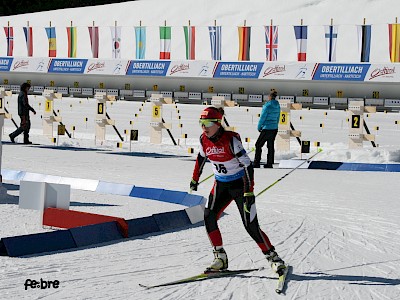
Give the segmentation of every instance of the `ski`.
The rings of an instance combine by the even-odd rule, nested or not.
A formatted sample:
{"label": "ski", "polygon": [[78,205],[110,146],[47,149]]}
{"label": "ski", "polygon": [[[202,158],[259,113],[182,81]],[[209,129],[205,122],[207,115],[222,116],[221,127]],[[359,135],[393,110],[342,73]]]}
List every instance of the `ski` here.
{"label": "ski", "polygon": [[279,276],[277,285],[276,290],[275,288],[276,293],[281,294],[283,291],[285,286],[286,280],[286,279],[290,266],[286,264],[284,270],[283,268],[283,273],[280,275]]}
{"label": "ski", "polygon": [[139,287],[140,286],[147,289],[169,286],[181,284],[195,282],[209,279],[226,277],[238,275],[255,271],[261,270],[264,268],[253,268],[253,269],[231,270],[208,272],[206,271],[200,274],[186,278],[169,282],[164,283],[155,285],[149,285],[139,284]]}

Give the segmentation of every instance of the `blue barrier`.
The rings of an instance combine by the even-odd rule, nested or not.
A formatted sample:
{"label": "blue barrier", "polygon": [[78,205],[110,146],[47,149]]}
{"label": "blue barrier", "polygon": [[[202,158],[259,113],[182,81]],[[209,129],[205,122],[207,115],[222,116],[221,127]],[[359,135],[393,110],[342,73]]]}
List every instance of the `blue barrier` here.
{"label": "blue barrier", "polygon": [[135,219],[127,220],[125,221],[128,223],[128,227],[129,237],[132,237],[151,233],[160,231],[160,229],[153,216],[148,216],[150,217],[144,217]]}
{"label": "blue barrier", "polygon": [[199,205],[203,202],[204,197],[203,196],[190,194],[187,193],[185,197],[181,203],[179,204],[190,207],[194,206]]}
{"label": "blue barrier", "polygon": [[176,211],[157,214],[154,214],[153,216],[157,224],[161,231],[170,230],[186,226],[191,224],[190,220],[186,212],[184,210],[182,211]]}
{"label": "blue barrier", "polygon": [[163,189],[151,188],[140,187],[134,186],[132,190],[129,195],[129,196],[133,197],[142,198],[148,199],[159,200],[160,196],[164,190]]}
{"label": "blue barrier", "polygon": [[181,204],[187,194],[186,192],[175,191],[167,190],[163,190],[159,198],[160,201],[162,201],[170,203]]}
{"label": "blue barrier", "polygon": [[102,243],[118,240],[124,238],[122,234],[119,230],[116,222],[112,221],[114,222],[109,222],[90,225],[72,228],[69,230],[75,242],[77,247],[82,247]]}
{"label": "blue barrier", "polygon": [[60,231],[49,232],[27,235],[13,237],[1,238],[0,255],[7,255],[12,257],[16,257],[46,252],[50,252],[75,248],[77,247],[75,242],[71,234],[68,230],[58,230]]}

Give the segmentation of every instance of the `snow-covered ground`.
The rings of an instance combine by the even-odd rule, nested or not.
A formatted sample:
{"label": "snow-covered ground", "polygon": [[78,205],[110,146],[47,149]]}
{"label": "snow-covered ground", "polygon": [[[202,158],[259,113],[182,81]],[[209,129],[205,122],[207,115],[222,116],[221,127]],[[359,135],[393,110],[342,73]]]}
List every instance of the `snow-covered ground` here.
{"label": "snow-covered ground", "polygon": [[[211,248],[203,226],[199,225],[175,232],[164,232],[74,251],[20,258],[0,257],[0,291],[2,299],[278,299],[282,297],[293,299],[400,299],[399,247],[400,241],[399,173],[330,171],[299,169],[260,196],[257,201],[260,223],[283,258],[294,267],[284,297],[274,293],[275,279],[258,247],[245,232],[235,205],[229,206],[219,223],[232,269],[266,266],[264,270],[238,276],[170,287],[145,290],[137,285],[159,283],[196,274],[202,271],[212,260]],[[68,128],[76,125],[75,138],[61,137],[57,149],[42,134],[40,115],[43,110],[43,97],[30,96],[31,102],[39,114],[32,116],[32,141],[49,146],[10,144],[7,135],[15,128],[9,119],[4,123],[2,168],[77,178],[93,179],[151,187],[187,191],[194,166],[195,154],[188,154],[187,147],[197,147],[200,130],[197,119],[203,107],[196,105],[164,105],[164,119],[172,124],[172,132],[176,139],[180,138],[180,146],[174,146],[165,131],[162,145],[150,145],[148,126],[151,112],[150,103],[116,101],[107,111],[116,121],[116,127],[121,131],[131,128],[129,121],[134,119],[133,128],[139,129],[139,142],[132,142],[132,153],[127,142],[122,149],[116,147],[118,137],[111,127],[107,128],[107,143],[94,145],[94,118],[96,107],[94,100],[65,98],[54,103]],[[315,110],[292,111],[293,125],[312,141],[320,141],[323,152],[315,157],[320,160],[384,163],[400,163],[400,131],[393,122],[400,119],[399,113],[385,113],[370,114],[366,120],[370,128],[380,126],[376,140],[380,148],[374,148],[367,142],[361,150],[348,150],[346,112]],[[128,197],[102,194],[72,189],[70,209],[123,217],[129,219],[184,208],[179,205]],[[0,201],[0,236],[5,237],[47,231],[38,224],[39,216],[36,211],[18,209],[18,182],[4,182],[9,195]],[[242,136],[250,138],[249,148],[253,147],[257,136],[256,125],[260,108],[226,108],[226,117]],[[255,169],[255,187],[256,193],[287,173],[286,169]],[[25,279],[60,280],[59,289],[24,290]],[[294,138],[289,152],[277,152],[276,160],[299,157],[299,146]],[[16,116],[16,96],[6,98],[6,107]],[[200,186],[198,194],[207,196],[212,183],[212,178]],[[177,108],[180,112],[183,133],[189,133],[185,144],[178,126]],[[211,173],[211,167],[206,165],[203,178]],[[323,130],[318,126],[322,121],[325,125]],[[315,154],[316,148],[311,146],[311,152]],[[86,129],[85,117],[89,118]]]}
{"label": "snow-covered ground", "polygon": [[[165,232],[74,251],[22,258],[0,257],[0,299],[281,299],[400,299],[399,245],[400,241],[399,173],[328,171],[299,169],[260,196],[257,205],[260,223],[283,258],[294,267],[284,297],[274,294],[275,279],[258,247],[246,234],[235,205],[229,206],[219,222],[232,269],[267,266],[265,270],[244,275],[146,291],[139,287],[137,283],[159,283],[199,273],[212,261],[212,251],[202,224],[175,232]],[[208,25],[223,25],[222,56],[223,60],[237,60],[237,28],[246,20],[252,28],[251,60],[265,61],[263,25],[269,25],[271,20],[279,26],[279,61],[296,61],[296,46],[292,25],[309,24],[308,61],[326,61],[323,27],[333,18],[334,24],[340,25],[337,46],[337,60],[341,62],[358,62],[356,28],[366,17],[366,24],[372,24],[371,62],[389,62],[387,23],[394,23],[400,2],[392,0],[332,0],[270,1],[252,0],[245,3],[228,0],[211,1],[179,0],[144,0],[103,6],[71,9],[0,18],[4,27],[8,20],[15,29],[15,56],[26,56],[23,28],[28,20],[34,28],[34,56],[47,56],[47,39],[43,28],[51,21],[57,32],[58,57],[67,57],[66,30],[72,20],[78,28],[78,57],[91,57],[87,27],[94,23],[100,27],[100,58],[111,58],[111,38],[109,26],[122,26],[121,57],[131,59],[135,54],[133,26],[138,26],[140,20],[148,29],[146,59],[157,59],[159,50],[158,26],[164,25],[164,19],[172,28],[172,59],[183,59],[185,55],[182,25],[197,25],[197,59],[210,60]],[[139,130],[139,141],[124,145],[122,149],[116,148],[117,136],[111,127],[107,128],[107,143],[94,145],[95,100],[65,98],[56,101],[55,106],[69,130],[75,125],[74,138],[61,137],[57,149],[42,134],[40,115],[43,110],[43,98],[30,96],[31,103],[39,113],[32,117],[32,141],[51,147],[15,145],[8,143],[8,135],[14,128],[10,120],[5,120],[2,168],[61,176],[91,179],[184,191],[188,191],[196,154],[187,153],[187,147],[197,147],[200,130],[197,120],[202,106],[178,105],[183,127],[178,127],[178,113],[174,106],[164,106],[164,119],[172,124],[172,132],[180,145],[175,147],[165,132],[162,145],[150,145],[148,126],[151,109],[147,103],[140,113],[141,103],[118,101],[107,109],[120,132],[133,128]],[[400,163],[400,124],[400,114],[370,114],[366,120],[380,147],[374,148],[367,142],[361,150],[347,150],[347,113],[339,111],[303,110],[291,112],[293,125],[302,132],[303,140],[320,141],[323,152],[315,157],[320,160],[383,163]],[[184,208],[178,205],[155,201],[76,190],[71,191],[71,209],[121,217],[129,219]],[[39,216],[36,211],[18,209],[18,182],[3,182],[9,194],[0,200],[0,238],[46,231],[38,224]],[[258,134],[256,127],[260,108],[226,108],[227,118],[243,138],[250,137],[249,149],[253,147]],[[255,174],[255,188],[257,193],[289,171],[281,169],[256,169]],[[60,289],[24,290],[25,279],[60,280]],[[297,141],[292,140],[290,152],[276,152],[276,161],[300,156]],[[207,196],[212,183],[212,178],[200,186],[198,194]],[[6,107],[16,116],[16,97],[6,99]],[[203,178],[211,173],[211,167],[206,165]],[[0,52],[5,56],[5,43],[0,43]],[[183,133],[189,134],[186,140],[180,138]],[[379,131],[372,130],[379,125]]]}

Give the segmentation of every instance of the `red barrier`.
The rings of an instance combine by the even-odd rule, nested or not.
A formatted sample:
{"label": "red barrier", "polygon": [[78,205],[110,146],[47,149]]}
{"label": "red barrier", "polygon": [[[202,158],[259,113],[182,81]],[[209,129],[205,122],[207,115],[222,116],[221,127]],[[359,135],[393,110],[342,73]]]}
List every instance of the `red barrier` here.
{"label": "red barrier", "polygon": [[82,212],[77,211],[60,209],[56,208],[48,208],[44,210],[43,219],[43,225],[55,227],[68,229],[77,227],[96,224],[115,221],[120,229],[124,237],[128,238],[128,225],[125,219],[116,217]]}

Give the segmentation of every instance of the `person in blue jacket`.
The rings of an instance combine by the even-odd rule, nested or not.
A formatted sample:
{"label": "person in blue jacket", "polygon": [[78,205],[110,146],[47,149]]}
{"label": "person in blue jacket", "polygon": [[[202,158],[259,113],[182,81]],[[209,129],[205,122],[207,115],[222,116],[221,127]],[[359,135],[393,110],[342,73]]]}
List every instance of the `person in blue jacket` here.
{"label": "person in blue jacket", "polygon": [[275,139],[278,131],[278,127],[280,114],[280,103],[276,100],[277,94],[277,90],[272,89],[269,96],[269,100],[263,105],[261,115],[258,124],[258,130],[260,133],[255,145],[256,146],[254,164],[254,168],[259,168],[261,159],[262,151],[262,147],[267,143],[268,154],[267,155],[267,164],[263,167],[268,168],[273,168],[275,151],[274,146]]}

